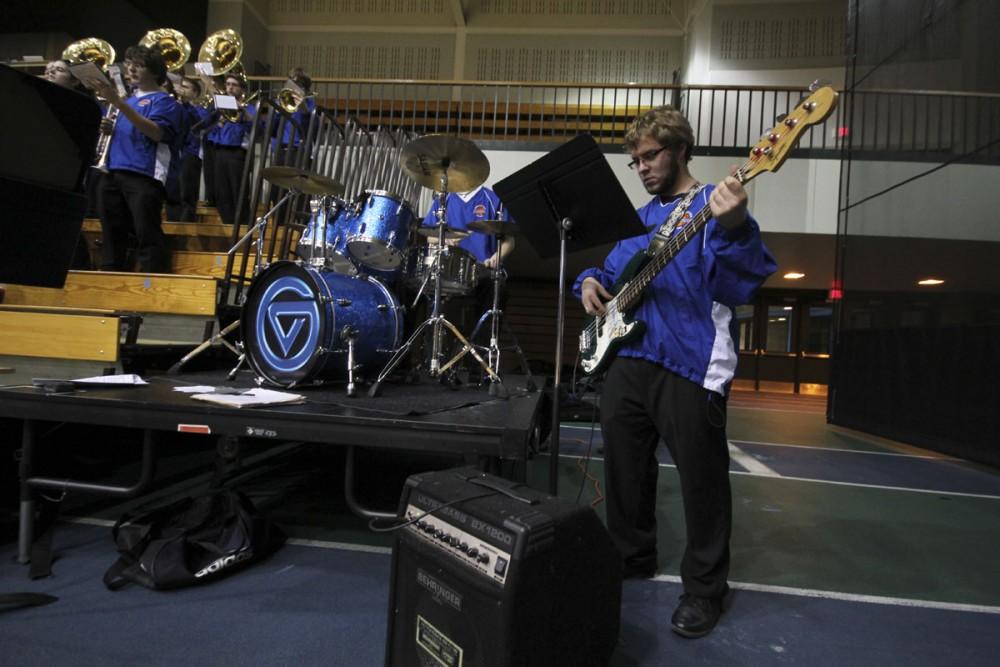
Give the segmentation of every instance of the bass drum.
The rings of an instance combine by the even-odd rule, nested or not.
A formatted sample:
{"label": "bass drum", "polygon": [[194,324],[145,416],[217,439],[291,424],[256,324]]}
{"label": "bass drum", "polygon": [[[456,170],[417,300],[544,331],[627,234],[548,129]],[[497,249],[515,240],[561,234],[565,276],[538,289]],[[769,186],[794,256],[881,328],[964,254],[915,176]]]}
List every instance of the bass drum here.
{"label": "bass drum", "polygon": [[347,380],[348,340],[351,334],[354,338],[355,378],[374,378],[382,370],[392,353],[400,346],[403,335],[403,311],[395,295],[380,281],[365,277],[354,277],[320,270],[291,261],[280,261],[272,264],[254,278],[241,313],[241,330],[247,359],[257,375],[271,385],[288,388],[308,384]]}

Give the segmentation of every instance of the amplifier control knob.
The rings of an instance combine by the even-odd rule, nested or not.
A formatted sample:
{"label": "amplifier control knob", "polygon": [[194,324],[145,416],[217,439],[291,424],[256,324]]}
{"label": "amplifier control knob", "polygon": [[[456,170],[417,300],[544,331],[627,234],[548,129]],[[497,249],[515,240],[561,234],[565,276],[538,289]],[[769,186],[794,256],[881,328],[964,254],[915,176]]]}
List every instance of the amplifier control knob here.
{"label": "amplifier control knob", "polygon": [[471,547],[468,551],[468,555],[473,558],[476,559],[479,553],[477,548],[475,547]]}

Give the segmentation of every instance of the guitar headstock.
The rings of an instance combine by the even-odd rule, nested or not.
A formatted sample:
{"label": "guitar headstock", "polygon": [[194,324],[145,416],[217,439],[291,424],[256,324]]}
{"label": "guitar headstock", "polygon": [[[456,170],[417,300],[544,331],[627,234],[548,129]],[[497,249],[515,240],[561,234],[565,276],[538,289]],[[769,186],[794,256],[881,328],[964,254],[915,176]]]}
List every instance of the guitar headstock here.
{"label": "guitar headstock", "polygon": [[751,149],[747,163],[738,171],[737,176],[742,182],[747,182],[763,171],[777,171],[787,158],[788,154],[796,144],[807,127],[823,122],[832,112],[836,106],[838,94],[831,86],[825,86],[816,90],[800,103],[773,128],[762,137]]}

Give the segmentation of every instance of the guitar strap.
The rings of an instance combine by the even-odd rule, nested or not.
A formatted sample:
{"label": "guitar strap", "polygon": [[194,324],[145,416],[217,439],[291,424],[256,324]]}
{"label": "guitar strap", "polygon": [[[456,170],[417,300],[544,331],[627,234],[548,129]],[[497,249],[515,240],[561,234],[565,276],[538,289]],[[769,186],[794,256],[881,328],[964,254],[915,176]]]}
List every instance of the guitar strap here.
{"label": "guitar strap", "polygon": [[681,218],[687,211],[692,201],[703,188],[702,184],[695,182],[694,186],[688,191],[684,197],[675,207],[668,218],[657,230],[646,251],[647,256],[653,256],[664,246],[669,239]]}

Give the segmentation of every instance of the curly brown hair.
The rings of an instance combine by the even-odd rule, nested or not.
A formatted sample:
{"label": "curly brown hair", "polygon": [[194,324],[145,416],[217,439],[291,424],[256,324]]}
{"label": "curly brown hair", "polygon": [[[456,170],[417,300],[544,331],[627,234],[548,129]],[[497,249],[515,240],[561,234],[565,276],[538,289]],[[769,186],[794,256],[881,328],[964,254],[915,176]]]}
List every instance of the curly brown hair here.
{"label": "curly brown hair", "polygon": [[694,143],[694,135],[690,123],[677,109],[669,105],[664,105],[649,110],[636,118],[626,130],[624,148],[625,152],[632,152],[643,137],[649,136],[656,140],[661,146],[671,147],[684,146],[684,161],[689,163]]}

